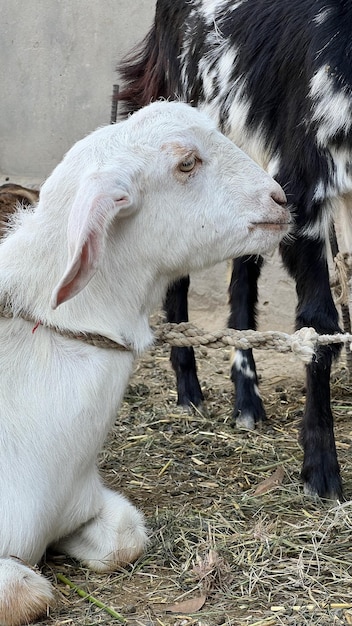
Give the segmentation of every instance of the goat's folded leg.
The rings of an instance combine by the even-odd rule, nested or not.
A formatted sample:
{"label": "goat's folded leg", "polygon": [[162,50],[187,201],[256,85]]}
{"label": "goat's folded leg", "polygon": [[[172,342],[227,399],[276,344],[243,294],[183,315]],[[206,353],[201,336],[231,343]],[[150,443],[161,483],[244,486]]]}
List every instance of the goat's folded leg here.
{"label": "goat's folded leg", "polygon": [[103,487],[102,494],[103,503],[97,515],[84,524],[76,531],[67,537],[62,539],[54,545],[55,550],[61,551],[79,560],[90,569],[99,572],[112,571],[120,564],[127,564],[137,559],[144,550],[147,542],[147,534],[143,515],[122,495]]}
{"label": "goat's folded leg", "polygon": [[21,626],[38,619],[42,616],[46,614],[48,607],[54,605],[54,597],[51,584],[40,574],[20,561],[13,558],[0,558],[0,622],[1,626]]}

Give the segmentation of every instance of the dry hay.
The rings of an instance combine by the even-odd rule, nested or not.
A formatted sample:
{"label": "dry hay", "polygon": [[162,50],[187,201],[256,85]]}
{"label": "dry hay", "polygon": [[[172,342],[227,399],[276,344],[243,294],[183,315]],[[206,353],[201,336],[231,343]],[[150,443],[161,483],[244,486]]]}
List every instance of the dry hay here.
{"label": "dry hay", "polygon": [[[130,626],[267,626],[285,624],[352,624],[352,577],[351,550],[352,503],[317,502],[303,495],[299,475],[303,455],[297,441],[304,400],[303,369],[297,361],[297,381],[285,374],[263,381],[262,388],[269,419],[261,429],[254,432],[236,431],[231,427],[232,389],[228,378],[229,352],[214,350],[199,356],[199,370],[206,397],[207,414],[182,412],[175,407],[174,379],[167,349],[155,348],[139,361],[118,419],[100,458],[101,473],[109,485],[124,492],[145,512],[150,530],[150,543],[146,554],[133,566],[108,575],[97,575],[64,556],[48,554],[43,570],[56,586],[59,602],[48,618],[39,623],[50,626],[104,625],[121,623],[55,578],[61,572],[76,585],[119,613]],[[349,418],[352,408],[351,388],[341,377],[333,386],[333,403],[336,420],[336,438],[346,497],[352,498],[351,430]],[[266,485],[262,482],[283,467],[283,477]],[[286,357],[274,355],[284,367]],[[258,485],[262,495],[254,495]]]}

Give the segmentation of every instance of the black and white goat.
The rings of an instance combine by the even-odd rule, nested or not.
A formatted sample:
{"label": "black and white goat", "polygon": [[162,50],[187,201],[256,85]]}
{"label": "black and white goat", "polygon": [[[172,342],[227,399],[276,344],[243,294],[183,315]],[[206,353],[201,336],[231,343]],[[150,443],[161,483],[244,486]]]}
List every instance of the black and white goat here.
{"label": "black and white goat", "polygon": [[[6,306],[11,317],[0,317],[0,626],[15,626],[30,622],[43,613],[54,598],[49,582],[30,566],[36,564],[50,544],[98,571],[108,571],[134,559],[143,551],[147,538],[143,516],[125,497],[103,486],[95,462],[119,406],[137,354],[151,344],[153,337],[147,320],[153,308],[161,302],[171,281],[190,271],[232,256],[263,252],[275,246],[287,231],[290,218],[281,186],[220,132],[206,115],[183,103],[154,103],[119,124],[103,127],[74,145],[42,187],[38,205],[32,210],[18,209],[0,246],[0,302]],[[93,346],[76,339],[78,333],[97,333],[117,342],[117,350]]]}
{"label": "black and white goat", "polygon": [[[352,2],[348,0],[193,0],[158,0],[154,24],[144,42],[119,68],[126,84],[118,99],[125,103],[125,111],[133,111],[158,97],[182,99],[199,106],[212,116],[219,129],[266,169],[284,187],[295,218],[294,238],[280,244],[283,263],[296,282],[298,301],[295,326],[313,326],[320,333],[336,333],[339,329],[337,312],[330,292],[326,252],[326,239],[335,207],[340,204],[347,218],[352,206]],[[333,418],[330,405],[330,373],[332,358],[338,355],[339,347],[330,346],[320,349],[314,362],[307,366],[307,395],[301,433],[304,455],[302,475],[307,493],[342,498],[342,489],[333,431]],[[257,283],[262,265],[262,258],[245,256],[234,261],[229,293],[231,310],[228,326],[239,329],[256,328]],[[240,424],[251,428],[266,416],[258,390],[256,369],[251,351],[237,352],[232,368],[232,378],[236,386],[235,416]],[[192,349],[174,348],[170,357],[177,376],[178,403],[182,405],[199,404],[203,398],[199,383]],[[185,277],[170,287],[166,303],[168,321],[187,321],[187,295],[189,279]]]}

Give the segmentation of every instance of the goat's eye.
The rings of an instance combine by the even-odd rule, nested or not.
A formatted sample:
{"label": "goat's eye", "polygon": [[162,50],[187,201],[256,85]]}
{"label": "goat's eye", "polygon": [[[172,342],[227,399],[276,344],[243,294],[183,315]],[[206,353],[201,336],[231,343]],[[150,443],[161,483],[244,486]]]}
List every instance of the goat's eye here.
{"label": "goat's eye", "polygon": [[194,168],[196,164],[197,160],[195,156],[191,155],[182,161],[179,165],[179,170],[182,172],[191,172]]}

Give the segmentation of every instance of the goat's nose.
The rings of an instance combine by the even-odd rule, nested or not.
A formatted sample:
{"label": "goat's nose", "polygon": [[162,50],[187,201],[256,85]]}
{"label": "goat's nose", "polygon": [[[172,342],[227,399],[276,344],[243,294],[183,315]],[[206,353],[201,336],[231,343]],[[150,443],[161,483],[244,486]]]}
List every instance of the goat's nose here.
{"label": "goat's nose", "polygon": [[287,203],[287,199],[285,194],[283,190],[279,187],[272,191],[271,196],[275,203],[279,205],[279,206],[286,207]]}

